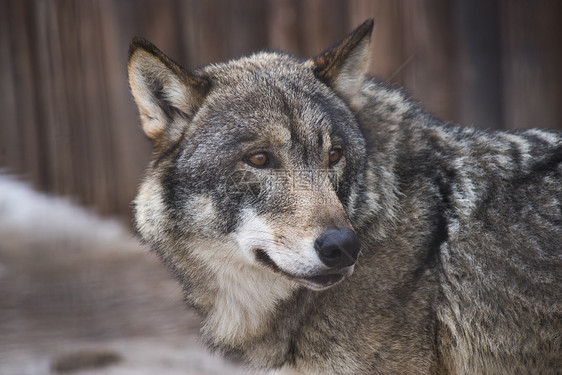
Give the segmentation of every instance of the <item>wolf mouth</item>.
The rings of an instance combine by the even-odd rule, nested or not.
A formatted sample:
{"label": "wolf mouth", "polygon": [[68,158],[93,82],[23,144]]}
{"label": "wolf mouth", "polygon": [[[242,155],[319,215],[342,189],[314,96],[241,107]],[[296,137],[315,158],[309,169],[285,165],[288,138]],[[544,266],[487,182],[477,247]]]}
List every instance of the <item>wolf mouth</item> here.
{"label": "wolf mouth", "polygon": [[348,274],[347,272],[318,274],[313,276],[305,276],[295,275],[281,269],[263,249],[255,249],[255,255],[256,259],[259,263],[275,272],[283,275],[295,281],[299,282],[315,289],[320,288],[326,288],[335,284],[343,280]]}
{"label": "wolf mouth", "polygon": [[301,278],[305,281],[312,284],[325,287],[325,286],[329,286],[337,283],[343,280],[345,276],[343,274],[337,273],[335,274],[326,274],[309,277]]}

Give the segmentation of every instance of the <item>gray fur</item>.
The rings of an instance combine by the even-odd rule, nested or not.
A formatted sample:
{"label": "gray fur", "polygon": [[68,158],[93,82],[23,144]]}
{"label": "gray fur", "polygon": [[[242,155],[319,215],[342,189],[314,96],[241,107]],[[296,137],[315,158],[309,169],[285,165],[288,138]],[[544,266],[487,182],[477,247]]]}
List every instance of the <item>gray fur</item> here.
{"label": "gray fur", "polygon": [[[187,301],[205,318],[202,333],[210,347],[255,367],[305,374],[556,374],[562,373],[562,133],[552,131],[486,132],[443,123],[427,113],[403,92],[365,76],[372,23],[368,21],[335,48],[314,59],[303,62],[285,54],[265,52],[188,73],[147,42],[135,39],[130,50],[129,73],[132,90],[141,111],[144,129],[155,144],[155,155],[135,201],[135,225],[141,240],[149,243],[185,288]],[[300,279],[326,271],[314,267],[303,241],[333,227],[352,227],[361,240],[361,254],[342,282],[323,288],[310,288]],[[260,170],[245,163],[246,155],[263,150],[274,156],[275,164]],[[343,158],[334,166],[327,165],[326,154],[335,143],[343,147]],[[270,263],[258,262],[257,245],[261,243]],[[300,171],[312,171],[321,177],[308,179]],[[332,183],[319,182],[327,175]],[[240,185],[249,189],[240,195]]]}

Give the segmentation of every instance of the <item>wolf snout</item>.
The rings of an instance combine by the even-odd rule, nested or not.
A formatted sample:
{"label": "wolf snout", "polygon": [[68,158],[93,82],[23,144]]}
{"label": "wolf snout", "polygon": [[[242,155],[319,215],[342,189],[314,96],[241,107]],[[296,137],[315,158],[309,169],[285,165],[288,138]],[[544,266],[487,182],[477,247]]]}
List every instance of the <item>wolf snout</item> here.
{"label": "wolf snout", "polygon": [[314,246],[317,253],[322,263],[328,267],[333,268],[341,269],[355,264],[360,248],[360,242],[358,237],[351,229],[345,228],[334,228],[323,232],[316,240]]}

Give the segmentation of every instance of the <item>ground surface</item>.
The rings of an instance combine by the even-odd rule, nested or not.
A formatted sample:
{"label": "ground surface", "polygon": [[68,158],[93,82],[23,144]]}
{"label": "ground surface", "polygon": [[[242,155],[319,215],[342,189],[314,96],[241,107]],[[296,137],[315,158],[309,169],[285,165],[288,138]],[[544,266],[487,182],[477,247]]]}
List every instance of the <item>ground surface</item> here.
{"label": "ground surface", "polygon": [[136,242],[128,230],[118,223],[102,219],[63,200],[39,195],[18,182],[0,175],[0,375],[86,374],[133,375],[245,374],[250,372],[209,353],[196,339],[200,320],[183,305],[181,290],[156,259]]}

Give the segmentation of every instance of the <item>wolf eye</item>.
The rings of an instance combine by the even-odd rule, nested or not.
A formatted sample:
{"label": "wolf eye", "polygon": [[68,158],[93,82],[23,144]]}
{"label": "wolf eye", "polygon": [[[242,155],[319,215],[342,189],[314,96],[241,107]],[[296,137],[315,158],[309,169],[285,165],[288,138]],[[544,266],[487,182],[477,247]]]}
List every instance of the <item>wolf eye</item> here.
{"label": "wolf eye", "polygon": [[334,146],[329,152],[329,161],[330,165],[334,165],[338,163],[341,158],[342,153],[342,149],[340,147]]}
{"label": "wolf eye", "polygon": [[247,163],[254,167],[262,167],[266,166],[268,162],[268,158],[266,154],[262,152],[254,154],[253,154],[247,157],[246,159]]}

